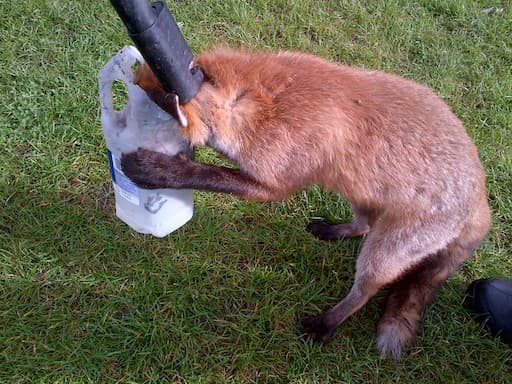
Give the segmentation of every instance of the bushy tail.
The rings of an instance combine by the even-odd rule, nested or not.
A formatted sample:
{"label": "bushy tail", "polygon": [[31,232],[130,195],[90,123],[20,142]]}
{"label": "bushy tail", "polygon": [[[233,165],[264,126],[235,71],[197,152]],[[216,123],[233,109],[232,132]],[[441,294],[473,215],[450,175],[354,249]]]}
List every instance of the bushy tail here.
{"label": "bushy tail", "polygon": [[396,360],[400,359],[404,349],[414,343],[421,321],[421,315],[423,311],[429,304],[448,277],[466,260],[481,243],[489,230],[491,218],[489,208],[486,200],[483,196],[479,204],[475,209],[472,216],[466,224],[458,237],[451,242],[448,246],[435,254],[428,257],[409,271],[391,286],[389,294],[385,302],[384,312],[377,327],[377,346],[382,355],[392,355]]}

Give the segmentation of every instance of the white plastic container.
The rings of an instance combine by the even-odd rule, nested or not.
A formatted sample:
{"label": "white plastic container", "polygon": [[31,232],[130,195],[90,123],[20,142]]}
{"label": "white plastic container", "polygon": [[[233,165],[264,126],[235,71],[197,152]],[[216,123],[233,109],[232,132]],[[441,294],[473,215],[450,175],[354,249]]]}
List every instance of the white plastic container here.
{"label": "white plastic container", "polygon": [[[178,124],[172,117],[151,101],[144,91],[133,83],[133,69],[136,64],[145,62],[138,50],[132,46],[126,46],[99,71],[99,88],[101,111],[101,121],[107,148],[115,195],[116,215],[137,232],[151,234],[158,237],[163,237],[185,224],[193,216],[193,201],[192,190],[155,189],[151,190],[138,188],[121,170],[120,161],[121,154],[134,151],[141,147],[172,155],[182,151],[190,151],[188,143],[180,134]],[[116,112],[113,105],[112,86],[115,81],[122,81],[127,85],[128,101],[122,110]]]}

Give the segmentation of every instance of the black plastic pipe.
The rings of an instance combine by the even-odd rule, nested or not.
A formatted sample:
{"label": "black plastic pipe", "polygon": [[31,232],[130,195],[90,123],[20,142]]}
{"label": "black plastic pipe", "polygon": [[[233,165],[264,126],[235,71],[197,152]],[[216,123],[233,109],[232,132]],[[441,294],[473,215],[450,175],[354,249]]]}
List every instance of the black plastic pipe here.
{"label": "black plastic pipe", "polygon": [[204,78],[203,74],[199,67],[194,64],[193,55],[170,12],[165,4],[159,1],[150,4],[145,0],[110,0],[124,24],[127,28],[129,35],[166,91],[177,94],[181,104],[188,102],[197,92]]}

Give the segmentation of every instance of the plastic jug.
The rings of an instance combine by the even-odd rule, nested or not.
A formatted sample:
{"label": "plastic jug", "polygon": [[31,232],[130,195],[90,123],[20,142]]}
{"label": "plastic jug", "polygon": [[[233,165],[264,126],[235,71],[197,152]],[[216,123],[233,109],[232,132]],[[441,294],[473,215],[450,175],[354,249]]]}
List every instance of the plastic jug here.
{"label": "plastic jug", "polygon": [[[151,100],[142,89],[133,83],[134,74],[133,69],[136,64],[145,62],[139,51],[134,46],[125,46],[99,71],[99,88],[101,112],[101,121],[108,154],[115,196],[116,215],[137,232],[151,234],[158,237],[163,237],[185,224],[193,216],[193,201],[192,190],[154,189],[150,190],[138,188],[121,170],[120,161],[121,154],[134,151],[141,147],[172,155],[182,151],[191,151],[188,143],[180,134],[177,122]],[[122,110],[116,112],[113,105],[112,86],[115,81],[122,81],[127,85],[128,101]]]}

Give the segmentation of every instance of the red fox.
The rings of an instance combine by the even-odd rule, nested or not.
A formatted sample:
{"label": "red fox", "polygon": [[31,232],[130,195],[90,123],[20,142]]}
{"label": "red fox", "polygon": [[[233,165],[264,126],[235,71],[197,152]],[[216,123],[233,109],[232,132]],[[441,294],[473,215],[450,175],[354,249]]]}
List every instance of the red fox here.
{"label": "red fox", "polygon": [[420,324],[422,312],[453,271],[479,247],[490,227],[491,217],[485,190],[485,175],[476,149],[460,121],[445,103],[428,88],[395,75],[343,66],[308,54],[289,52],[259,53],[223,48],[200,54],[195,62],[205,73],[205,80],[193,99],[180,107],[174,95],[165,93],[148,66],[141,66],[136,74],[138,84],[163,108],[175,116],[185,137],[194,145],[208,145],[225,155],[238,165],[238,169],[225,168],[196,162],[184,154],[170,156],[143,149],[122,155],[122,168],[135,183],[145,188],[189,188],[233,194],[244,198],[264,201],[279,200],[313,184],[342,194],[351,205],[354,215],[352,222],[339,224],[313,223],[308,228],[313,235],[325,241],[366,235],[357,261],[354,282],[346,297],[325,313],[302,321],[302,333],[314,341],[326,342],[332,337],[335,329],[385,286],[390,286],[383,313],[377,327],[377,346],[381,353],[399,359],[405,349],[414,342]]}

